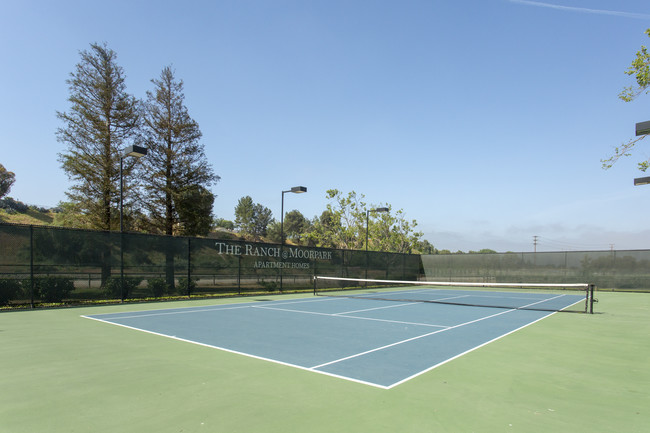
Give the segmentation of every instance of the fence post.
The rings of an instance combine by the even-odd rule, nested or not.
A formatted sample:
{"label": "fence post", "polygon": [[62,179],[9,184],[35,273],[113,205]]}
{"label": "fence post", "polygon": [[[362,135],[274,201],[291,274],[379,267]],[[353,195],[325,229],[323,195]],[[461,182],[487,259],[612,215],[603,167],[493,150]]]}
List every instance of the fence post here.
{"label": "fence post", "polygon": [[187,294],[188,298],[191,297],[191,237],[188,237],[188,242],[187,263],[188,261],[187,270]]}
{"label": "fence post", "polygon": [[30,305],[33,310],[34,307],[34,254],[33,231],[33,225],[30,225],[30,255]]}

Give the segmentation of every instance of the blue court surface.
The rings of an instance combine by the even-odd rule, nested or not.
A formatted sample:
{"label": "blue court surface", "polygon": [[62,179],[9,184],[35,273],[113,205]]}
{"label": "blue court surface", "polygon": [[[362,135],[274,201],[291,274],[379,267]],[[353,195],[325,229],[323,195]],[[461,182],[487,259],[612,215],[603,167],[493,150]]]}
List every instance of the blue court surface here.
{"label": "blue court surface", "polygon": [[[159,310],[83,316],[90,319],[239,354],[386,389],[394,387],[471,351],[553,314],[549,311],[479,307],[416,302],[408,302],[314,296],[306,298]],[[545,302],[544,297],[569,306],[585,299],[578,295],[550,295],[525,293],[516,295],[524,300],[525,305]]]}

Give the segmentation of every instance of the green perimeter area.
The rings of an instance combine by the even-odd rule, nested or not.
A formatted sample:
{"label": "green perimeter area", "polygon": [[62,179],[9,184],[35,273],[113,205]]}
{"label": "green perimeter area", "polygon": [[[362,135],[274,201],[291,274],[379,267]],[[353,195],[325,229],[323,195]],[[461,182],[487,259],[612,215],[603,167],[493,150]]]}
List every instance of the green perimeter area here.
{"label": "green perimeter area", "polygon": [[385,390],[82,318],[79,315],[252,301],[250,299],[211,300],[9,312],[0,313],[0,432],[24,433],[43,432],[257,432],[527,432],[646,432],[650,423],[650,343],[650,294],[622,293],[598,293],[597,314],[557,314],[518,331],[392,389]]}

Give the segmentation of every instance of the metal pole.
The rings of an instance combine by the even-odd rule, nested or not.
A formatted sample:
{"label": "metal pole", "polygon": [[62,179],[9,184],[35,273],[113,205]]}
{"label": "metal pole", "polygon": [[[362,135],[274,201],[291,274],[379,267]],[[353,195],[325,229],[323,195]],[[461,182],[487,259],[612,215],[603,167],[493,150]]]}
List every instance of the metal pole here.
{"label": "metal pole", "polygon": [[120,298],[123,302],[125,298],[124,287],[124,262],[123,239],[123,156],[120,156],[120,293]]}
{"label": "metal pole", "polygon": [[191,239],[192,238],[188,237],[188,241],[187,262],[188,260],[187,269],[187,292],[188,298],[191,297]]}
{"label": "metal pole", "polygon": [[283,230],[284,208],[284,195],[286,191],[282,191],[281,200],[281,234],[280,257],[280,284],[279,289],[281,293],[283,289],[283,270],[284,260],[283,256],[284,236]]}
{"label": "metal pole", "polygon": [[124,157],[120,156],[120,232],[124,231],[123,230],[123,158]]}
{"label": "metal pole", "polygon": [[369,278],[368,277],[368,272],[369,262],[368,251],[369,231],[369,216],[370,210],[366,210],[366,231],[365,252],[366,260],[365,279]]}
{"label": "metal pole", "polygon": [[34,254],[33,231],[33,225],[30,225],[30,305],[33,310],[34,306],[34,288],[35,284],[34,279]]}

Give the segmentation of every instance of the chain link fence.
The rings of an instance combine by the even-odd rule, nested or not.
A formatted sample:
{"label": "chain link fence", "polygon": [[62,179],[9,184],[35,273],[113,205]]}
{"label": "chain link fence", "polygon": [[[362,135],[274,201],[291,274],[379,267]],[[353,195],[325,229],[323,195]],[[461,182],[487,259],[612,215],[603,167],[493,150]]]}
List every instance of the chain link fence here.
{"label": "chain link fence", "polygon": [[96,231],[0,223],[0,304],[31,304],[63,302],[78,303],[89,301],[157,298],[174,296],[239,295],[264,292],[311,290],[313,275],[320,275],[365,278],[391,278],[415,280],[419,275],[421,266],[420,255],[332,249],[204,238],[163,236],[143,234]]}
{"label": "chain link fence", "polygon": [[553,284],[572,283],[583,283],[594,284],[601,290],[650,291],[650,250],[612,250],[608,251],[513,253],[432,255],[422,255],[422,261],[426,280],[510,283],[549,283]]}

